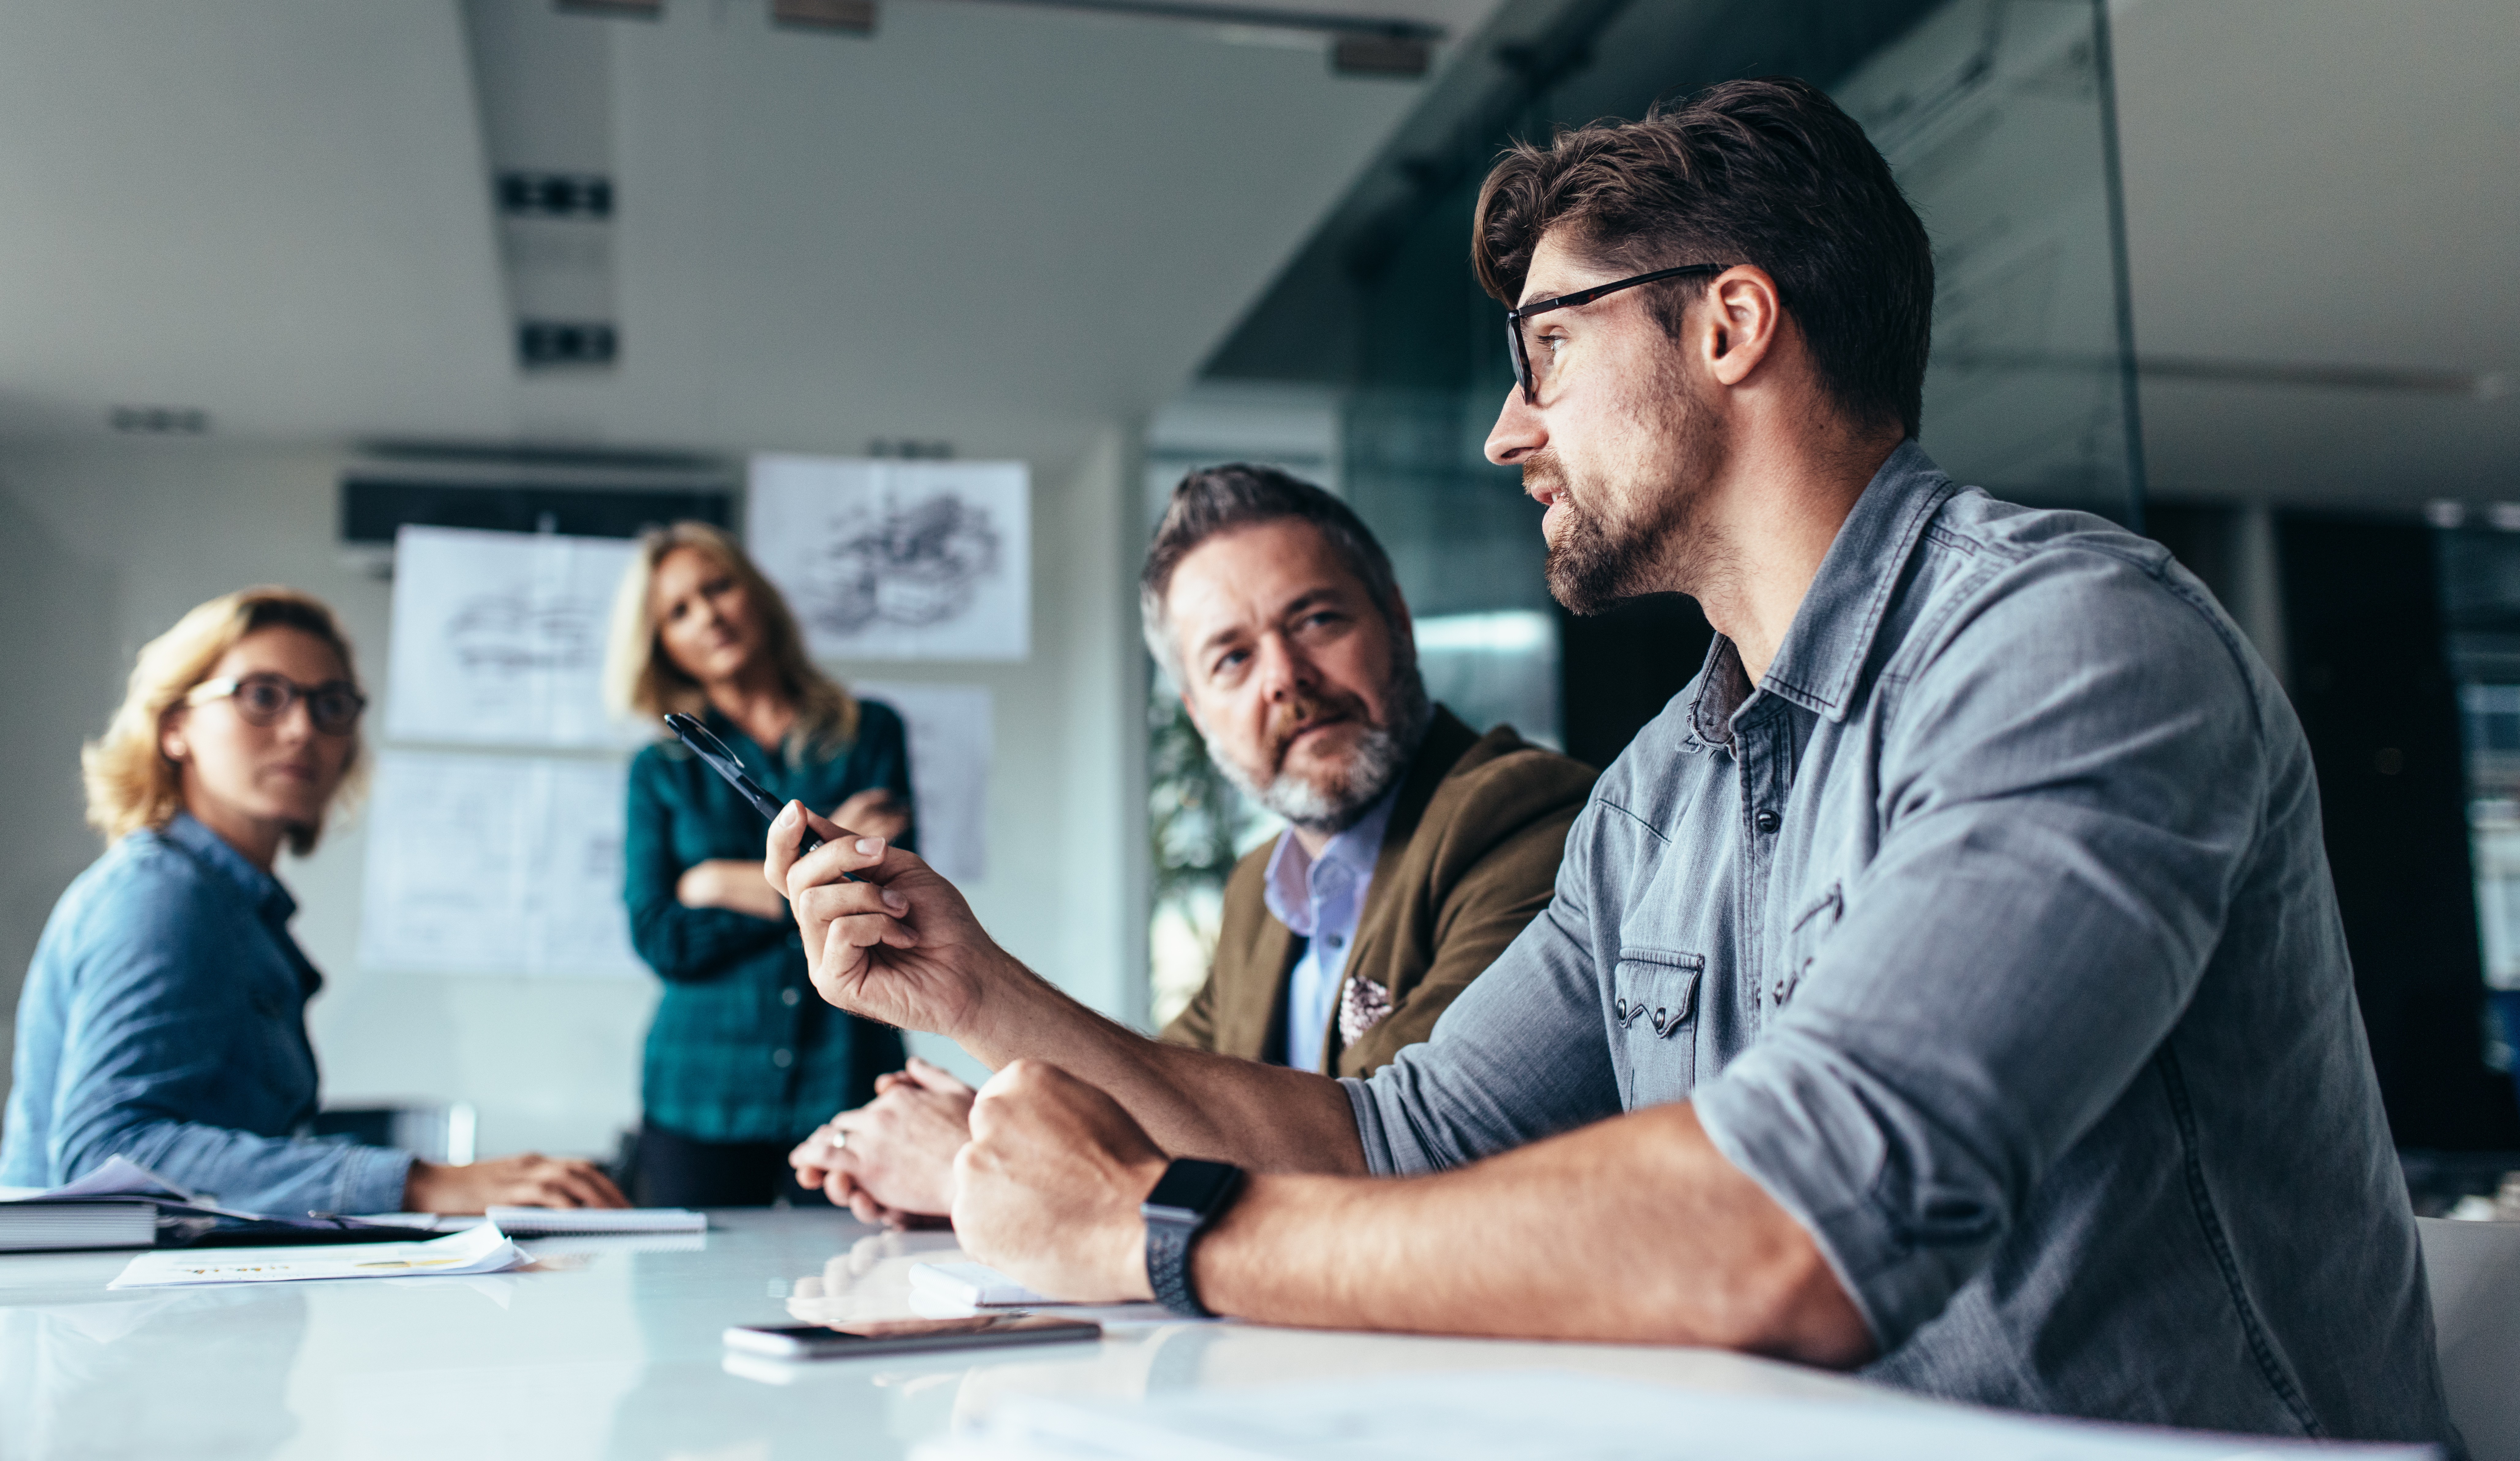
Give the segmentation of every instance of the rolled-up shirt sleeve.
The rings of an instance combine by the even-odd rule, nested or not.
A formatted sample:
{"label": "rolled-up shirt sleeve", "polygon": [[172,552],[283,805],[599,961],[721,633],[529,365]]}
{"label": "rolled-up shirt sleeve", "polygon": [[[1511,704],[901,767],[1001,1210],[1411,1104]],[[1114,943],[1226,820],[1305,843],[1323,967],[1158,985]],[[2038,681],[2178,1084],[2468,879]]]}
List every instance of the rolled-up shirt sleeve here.
{"label": "rolled-up shirt sleeve", "polygon": [[[2137,1079],[2189,1001],[2224,926],[2237,873],[2262,818],[2266,778],[2260,713],[2228,629],[2173,584],[2100,554],[2044,557],[1971,597],[1911,671],[1879,758],[1877,847],[1844,891],[1844,917],[1812,953],[1792,997],[1759,1040],[1693,1095],[1699,1120],[1718,1148],[1812,1232],[1886,1351],[1932,1318],[1984,1264],[2048,1168]],[[2197,694],[2196,686],[2238,682],[2235,694]]]}
{"label": "rolled-up shirt sleeve", "polygon": [[1617,1081],[1602,1035],[1602,1016],[1591,946],[1588,832],[1598,808],[1589,805],[1570,832],[1552,901],[1443,1014],[1424,1043],[1408,1047],[1370,1078],[1343,1077],[1369,1165],[1376,1175],[1413,1174],[1459,1166],[1619,1112]]}

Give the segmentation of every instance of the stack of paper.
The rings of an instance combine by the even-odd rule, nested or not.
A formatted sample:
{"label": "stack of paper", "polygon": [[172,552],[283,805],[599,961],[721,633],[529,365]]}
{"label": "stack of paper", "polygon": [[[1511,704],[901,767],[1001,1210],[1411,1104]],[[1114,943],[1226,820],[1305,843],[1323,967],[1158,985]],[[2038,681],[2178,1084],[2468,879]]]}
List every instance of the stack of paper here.
{"label": "stack of paper", "polygon": [[125,1199],[85,1202],[39,1199],[0,1203],[0,1253],[97,1248],[149,1247],[156,1243],[158,1208],[150,1201]]}
{"label": "stack of paper", "polygon": [[514,1236],[573,1234],[582,1235],[639,1233],[695,1233],[706,1230],[706,1216],[698,1210],[679,1209],[552,1209],[532,1207],[495,1206],[488,1209],[488,1220]]}
{"label": "stack of paper", "polygon": [[192,1196],[117,1154],[85,1176],[56,1189],[24,1193],[0,1202],[0,1252],[152,1246],[158,1239],[161,1205],[179,1208],[192,1202]]}
{"label": "stack of paper", "polygon": [[486,1222],[466,1231],[429,1241],[270,1248],[242,1252],[143,1254],[135,1257],[108,1287],[113,1289],[329,1279],[485,1274],[522,1266],[530,1261],[494,1222]]}

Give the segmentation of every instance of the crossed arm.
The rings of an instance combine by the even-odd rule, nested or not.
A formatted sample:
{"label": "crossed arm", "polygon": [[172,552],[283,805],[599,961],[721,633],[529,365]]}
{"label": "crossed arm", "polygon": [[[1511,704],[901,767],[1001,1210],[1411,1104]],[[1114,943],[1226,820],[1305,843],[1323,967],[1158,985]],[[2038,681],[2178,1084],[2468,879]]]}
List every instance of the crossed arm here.
{"label": "crossed arm", "polygon": [[1869,1331],[1808,1232],[1717,1151],[1686,1105],[1634,1113],[1435,1176],[1370,1179],[1351,1105],[1335,1080],[1149,1041],[1073,1002],[1006,954],[978,926],[958,892],[914,856],[813,819],[827,845],[798,859],[802,809],[792,805],[772,829],[765,872],[789,894],[820,993],[850,1012],[948,1035],[998,1072],[971,1106],[969,1142],[956,1158],[952,1216],[965,1248],[1042,1292],[1077,1299],[1149,1298],[1138,1207],[1173,1154],[1229,1160],[1252,1173],[1241,1197],[1195,1250],[1193,1277],[1204,1302],[1223,1313],[1291,1325],[1715,1345],[1837,1365],[1859,1364],[1873,1348]]}

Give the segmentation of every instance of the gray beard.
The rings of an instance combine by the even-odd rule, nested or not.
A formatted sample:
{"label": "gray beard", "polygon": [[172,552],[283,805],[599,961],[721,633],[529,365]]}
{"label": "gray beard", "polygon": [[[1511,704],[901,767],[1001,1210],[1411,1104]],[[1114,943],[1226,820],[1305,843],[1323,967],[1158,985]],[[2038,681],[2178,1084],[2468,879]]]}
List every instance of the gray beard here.
{"label": "gray beard", "polygon": [[1342,772],[1326,788],[1282,772],[1263,786],[1247,769],[1218,756],[1216,765],[1240,794],[1305,831],[1334,834],[1354,825],[1403,777],[1431,721],[1431,708],[1413,656],[1394,672],[1388,694],[1392,722],[1368,727]]}

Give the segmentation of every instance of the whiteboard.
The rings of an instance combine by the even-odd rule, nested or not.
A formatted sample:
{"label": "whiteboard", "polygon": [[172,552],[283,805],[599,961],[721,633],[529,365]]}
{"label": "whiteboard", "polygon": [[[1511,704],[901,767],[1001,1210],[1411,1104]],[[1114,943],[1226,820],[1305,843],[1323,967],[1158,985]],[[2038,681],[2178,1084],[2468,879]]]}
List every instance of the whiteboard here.
{"label": "whiteboard", "polygon": [[822,659],[1021,661],[1029,656],[1029,470],[1020,462],[917,462],[760,454],[750,462],[745,543],[756,563],[785,595],[805,631],[812,654]]}
{"label": "whiteboard", "polygon": [[443,753],[389,750],[380,753],[370,810],[358,962],[369,971],[490,975],[643,977],[647,969],[632,950],[623,899],[626,767],[610,759]]}
{"label": "whiteboard", "polygon": [[903,716],[907,732],[921,855],[939,873],[960,885],[983,877],[986,865],[986,790],[993,741],[993,704],[990,690],[985,686],[863,681],[852,684],[853,694],[888,705]]}
{"label": "whiteboard", "polygon": [[630,748],[647,740],[646,731],[612,722],[602,702],[601,676],[611,605],[619,582],[638,550],[630,540],[499,532],[405,525],[397,534],[385,720],[386,735],[404,741],[564,748]]}

